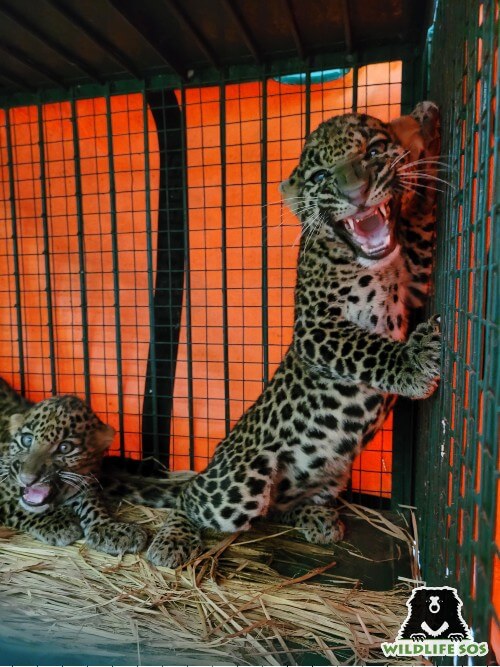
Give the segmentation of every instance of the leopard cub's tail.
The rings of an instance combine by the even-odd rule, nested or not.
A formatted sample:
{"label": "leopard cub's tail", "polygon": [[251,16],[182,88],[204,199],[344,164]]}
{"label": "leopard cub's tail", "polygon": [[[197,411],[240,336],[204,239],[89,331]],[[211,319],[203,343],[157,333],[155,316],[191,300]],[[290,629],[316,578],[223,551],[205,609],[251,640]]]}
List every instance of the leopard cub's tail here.
{"label": "leopard cub's tail", "polygon": [[109,456],[103,459],[102,468],[102,473],[99,480],[103,488],[104,493],[113,500],[126,500],[130,502],[156,508],[168,508],[177,506],[177,498],[186,484],[196,473],[189,471],[169,471],[154,459],[146,459],[142,461],[126,458]]}

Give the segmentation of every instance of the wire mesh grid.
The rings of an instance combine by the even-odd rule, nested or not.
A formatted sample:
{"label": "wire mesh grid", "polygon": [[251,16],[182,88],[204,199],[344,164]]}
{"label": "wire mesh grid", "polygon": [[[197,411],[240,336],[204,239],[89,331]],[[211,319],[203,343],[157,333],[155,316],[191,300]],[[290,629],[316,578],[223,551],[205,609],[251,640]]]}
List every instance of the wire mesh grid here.
{"label": "wire mesh grid", "polygon": [[[282,205],[277,187],[297,163],[304,137],[325,118],[357,108],[387,120],[400,114],[403,64],[399,61],[343,69],[334,74],[304,72],[294,83],[280,77],[185,88],[174,91],[144,89],[133,94],[47,104],[3,110],[1,122],[1,201],[0,254],[5,270],[0,278],[2,296],[0,328],[2,374],[35,401],[53,393],[75,393],[88,399],[101,417],[118,430],[113,450],[136,457],[151,453],[175,468],[203,469],[217,444],[257,396],[278,365],[292,337],[293,297],[300,230],[298,222]],[[392,415],[378,436],[354,464],[352,490],[390,498],[392,463]]]}
{"label": "wire mesh grid", "polygon": [[[499,650],[498,611],[500,604],[500,574],[498,522],[498,344],[498,193],[499,159],[498,2],[477,0],[469,3],[439,3],[435,31],[432,43],[431,91],[442,107],[443,123],[443,152],[450,165],[449,173],[442,174],[453,184],[444,197],[440,213],[436,283],[436,311],[443,313],[444,361],[443,380],[438,398],[433,401],[427,424],[421,430],[422,463],[417,475],[417,486],[422,520],[424,576],[432,583],[457,585],[476,640],[488,640],[491,617],[491,642]],[[451,29],[455,40],[444,39]],[[446,70],[436,65],[444,62],[448,63]]]}

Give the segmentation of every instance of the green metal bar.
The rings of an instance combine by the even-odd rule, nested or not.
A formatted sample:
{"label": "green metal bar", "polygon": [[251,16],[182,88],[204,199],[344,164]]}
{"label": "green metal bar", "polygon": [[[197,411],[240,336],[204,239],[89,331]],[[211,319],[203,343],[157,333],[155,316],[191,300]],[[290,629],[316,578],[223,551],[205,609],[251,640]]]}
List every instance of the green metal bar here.
{"label": "green metal bar", "polygon": [[[145,188],[146,240],[147,266],[148,301],[150,341],[151,392],[154,398],[158,395],[156,347],[156,333],[154,299],[154,284],[153,277],[154,273],[153,260],[152,233],[151,202],[151,173],[149,157],[150,152],[149,145],[149,125],[148,108],[146,98],[146,89],[143,82],[143,116],[144,138]],[[157,403],[154,399],[152,403],[153,447],[153,454],[155,459],[159,459],[160,453],[158,430],[158,420]]]}
{"label": "green metal bar", "polygon": [[[117,374],[118,414],[119,423],[120,455],[125,455],[124,411],[123,384],[122,347],[120,303],[120,276],[116,198],[115,168],[114,159],[112,113],[110,95],[106,95],[106,118],[108,153],[109,189],[111,233],[112,251],[113,283],[115,334]],[[147,125],[145,130],[147,134]]]}
{"label": "green metal bar", "polygon": [[352,111],[357,113],[358,107],[358,102],[359,84],[358,82],[359,68],[357,63],[355,63],[352,69],[353,73],[352,94]]}
{"label": "green metal bar", "polygon": [[308,137],[311,131],[311,72],[310,61],[308,58],[306,66],[305,95],[305,137]]}
{"label": "green metal bar", "polygon": [[0,12],[6,16],[39,41],[46,47],[53,51],[59,56],[71,63],[92,80],[102,83],[102,78],[93,68],[79,58],[61,42],[52,38],[48,33],[40,28],[36,21],[29,19],[17,10],[0,4]]}
{"label": "green metal bar", "polygon": [[[189,447],[190,465],[191,469],[194,469],[194,453],[195,448],[194,437],[194,425],[193,416],[194,412],[193,399],[193,371],[192,348],[192,330],[191,297],[190,254],[189,232],[188,203],[187,195],[188,182],[183,189],[183,209],[186,216],[184,228],[185,238],[185,301],[186,326],[188,398]],[[187,174],[186,163],[186,157],[188,148],[186,130],[187,124],[186,120],[187,112],[186,88],[182,84],[181,89],[181,107],[182,113],[181,150],[182,168],[183,174]]]}
{"label": "green metal bar", "polygon": [[16,312],[16,318],[18,350],[19,357],[20,391],[23,396],[25,393],[25,366],[23,336],[22,307],[19,258],[20,259],[17,229],[17,214],[14,165],[12,138],[12,133],[10,119],[10,114],[7,109],[5,112],[6,124],[6,138],[8,165],[9,185],[9,195],[11,219],[12,240],[14,271],[14,278],[16,298],[15,308]]}
{"label": "green metal bar", "polygon": [[221,262],[222,276],[221,280],[222,300],[223,356],[224,378],[224,398],[225,432],[227,437],[230,430],[230,383],[229,360],[229,337],[228,304],[227,243],[227,203],[226,199],[227,175],[226,164],[227,166],[226,145],[226,88],[225,84],[222,80],[219,89],[219,127],[221,166]]}
{"label": "green metal bar", "polygon": [[41,215],[43,234],[43,248],[45,279],[45,285],[47,312],[47,323],[49,338],[50,371],[51,379],[51,392],[54,396],[57,392],[56,365],[55,341],[53,317],[52,282],[50,256],[49,230],[48,219],[45,152],[44,131],[43,108],[40,103],[37,107],[38,121],[40,177],[41,201]]}
{"label": "green metal bar", "polygon": [[[24,91],[32,93],[31,104],[35,104],[36,91],[23,80],[8,70],[5,69],[5,67],[0,67],[0,78],[4,78],[3,79],[16,87],[20,88]],[[2,107],[6,108],[10,108],[10,104],[2,104]],[[4,100],[7,101],[8,97]]]}
{"label": "green metal bar", "polygon": [[[497,230],[494,223],[495,213],[488,207],[490,191],[487,185],[498,172],[498,156],[495,164],[494,153],[500,140],[493,113],[493,104],[481,104],[477,126],[479,137],[477,180],[478,184],[475,217],[476,223],[475,262],[476,270],[473,303],[477,305],[477,312],[473,322],[474,352],[477,368],[477,382],[473,386],[476,390],[470,400],[479,408],[474,420],[481,450],[481,486],[479,492],[474,494],[474,502],[477,507],[478,525],[477,556],[477,603],[476,626],[486,627],[493,612],[493,605],[489,594],[493,585],[493,565],[496,548],[495,541],[496,491],[499,474],[496,465],[498,458],[498,420],[491,420],[488,411],[480,414],[479,391],[483,396],[483,403],[489,402],[487,397],[491,395],[492,413],[498,400],[500,384],[498,372],[498,278],[493,282],[488,279],[499,272],[497,263],[499,254]],[[481,69],[475,75],[480,84],[480,100],[498,99],[499,81],[493,79],[494,71],[493,62],[498,46],[498,27],[496,23],[494,2],[483,2],[483,17],[482,26],[477,28],[477,37],[482,40]],[[487,229],[490,216],[491,246],[489,250]],[[490,301],[484,296],[496,294],[497,298]],[[478,474],[475,457],[473,476]],[[482,415],[483,433],[478,430]],[[496,204],[492,196],[492,210]],[[490,137],[495,137],[492,148]]]}
{"label": "green metal bar", "polygon": [[267,155],[268,142],[267,123],[268,110],[267,87],[267,80],[264,76],[261,83],[262,87],[261,101],[262,107],[261,140],[261,241],[262,281],[261,285],[262,303],[262,337],[263,359],[263,384],[267,385],[269,378],[269,330],[268,307],[268,217],[267,184],[268,180],[267,171],[267,164],[268,160]]}
{"label": "green metal bar", "polygon": [[[144,84],[143,79],[126,78],[103,84],[93,83],[67,88],[48,88],[30,93],[14,93],[0,95],[0,107],[9,108],[37,103],[39,99],[44,103],[66,101],[70,95],[76,100],[98,97],[105,97],[108,91],[113,95],[142,92]],[[260,80],[265,72],[268,78],[296,73],[304,71],[304,61],[300,58],[276,58],[264,67],[260,65],[246,65],[230,66],[224,69],[224,78],[226,84]],[[403,45],[395,43],[367,50],[358,49],[356,53],[358,66],[394,60],[403,60],[412,56],[415,49],[410,45]],[[182,84],[188,87],[218,85],[222,71],[216,68],[200,68],[188,82]],[[328,54],[319,54],[315,56],[314,67],[316,71],[345,67],[345,52],[335,52]],[[179,88],[181,84],[181,78],[173,73],[153,75],[148,80],[148,90],[155,91],[166,89]]]}
{"label": "green metal bar", "polygon": [[140,73],[124,54],[110,41],[103,35],[96,31],[93,25],[86,20],[83,12],[80,14],[75,12],[71,6],[68,6],[59,0],[46,0],[47,3],[51,5],[71,23],[79,32],[84,34],[96,47],[102,51],[118,65],[134,78],[140,78]]}
{"label": "green metal bar", "polygon": [[[465,404],[467,399],[466,390],[466,374],[470,372],[466,359],[468,338],[469,334],[468,329],[470,314],[467,307],[469,294],[470,239],[469,235],[474,217],[472,190],[474,178],[474,145],[473,141],[475,133],[475,88],[472,74],[475,70],[474,61],[476,55],[474,43],[470,44],[467,52],[468,60],[466,64],[467,79],[466,100],[462,113],[465,117],[465,133],[466,141],[464,155],[465,186],[463,190],[463,222],[460,247],[461,256],[459,274],[459,304],[458,313],[459,353],[456,357],[457,369],[456,397],[455,401],[456,411],[456,439],[461,443],[465,441],[467,446],[460,456],[460,471],[456,476],[460,481],[463,474],[465,490],[471,485],[467,475],[471,465],[471,457],[476,456],[471,443],[468,439],[468,426],[470,419],[470,410]],[[455,520],[456,534],[452,534],[456,542],[460,543],[459,526],[462,530],[462,542],[470,545],[469,549],[458,548],[459,591],[471,591],[471,585],[472,525],[471,517],[466,510],[467,499],[463,497],[457,480],[457,516],[462,518],[461,522]],[[477,0],[473,0],[466,8],[465,24],[469,26],[473,35],[472,19],[477,9]]]}
{"label": "green metal bar", "polygon": [[79,134],[76,101],[72,98],[71,106],[72,141],[73,145],[75,188],[75,194],[77,218],[77,230],[78,250],[80,295],[81,301],[80,305],[82,322],[82,338],[85,394],[86,401],[90,402],[91,393],[90,388],[90,358],[88,332],[88,310],[85,257],[85,241],[81,168]]}
{"label": "green metal bar", "polygon": [[[64,87],[64,82],[50,69],[33,60],[30,56],[23,51],[12,45],[1,41],[0,44],[0,51],[8,55],[9,57],[14,59],[36,72],[58,87]],[[30,87],[24,86],[28,89]]]}

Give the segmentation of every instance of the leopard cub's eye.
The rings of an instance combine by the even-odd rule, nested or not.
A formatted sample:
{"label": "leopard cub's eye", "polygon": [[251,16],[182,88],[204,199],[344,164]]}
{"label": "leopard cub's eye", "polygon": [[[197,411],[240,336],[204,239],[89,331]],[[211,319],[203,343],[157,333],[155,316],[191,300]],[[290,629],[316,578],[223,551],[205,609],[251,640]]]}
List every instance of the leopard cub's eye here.
{"label": "leopard cub's eye", "polygon": [[32,445],[34,438],[34,436],[30,434],[23,434],[21,437],[21,441],[22,445],[28,447]]}
{"label": "leopard cub's eye", "polygon": [[71,452],[75,447],[76,446],[72,443],[68,442],[62,442],[59,446],[58,448],[58,452],[63,454],[67,454]]}
{"label": "leopard cub's eye", "polygon": [[326,178],[328,174],[327,170],[323,169],[321,169],[316,171],[309,177],[309,181],[310,180],[317,184],[321,182]]}
{"label": "leopard cub's eye", "polygon": [[366,153],[366,157],[372,158],[376,157],[384,152],[387,148],[388,144],[388,140],[378,140],[369,146]]}

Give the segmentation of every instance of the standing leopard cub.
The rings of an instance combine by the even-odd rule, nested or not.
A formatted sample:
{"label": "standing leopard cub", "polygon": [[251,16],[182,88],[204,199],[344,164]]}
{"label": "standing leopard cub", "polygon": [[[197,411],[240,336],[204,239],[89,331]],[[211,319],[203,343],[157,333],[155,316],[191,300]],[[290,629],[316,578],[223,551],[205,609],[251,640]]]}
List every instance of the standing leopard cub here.
{"label": "standing leopard cub", "polygon": [[48,544],[64,546],[84,537],[88,545],[105,553],[118,554],[143,550],[146,542],[146,533],[137,526],[117,521],[110,517],[95,476],[99,473],[103,454],[112,442],[114,430],[100,421],[93,411],[75,396],[52,397],[35,404],[25,400],[0,378],[0,524],[21,530]]}
{"label": "standing leopard cub", "polygon": [[217,448],[206,469],[185,482],[176,482],[174,474],[154,495],[148,486],[149,503],[174,507],[148,551],[150,560],[161,565],[177,566],[193,556],[201,547],[199,528],[208,527],[230,532],[248,529],[256,518],[272,514],[276,520],[296,527],[310,542],[327,543],[342,539],[344,529],[331,505],[349,480],[352,462],[381,426],[398,395],[419,399],[431,395],[439,380],[440,337],[437,319],[432,317],[407,335],[411,310],[423,304],[429,288],[435,221],[435,173],[439,151],[439,117],[436,105],[424,101],[409,115],[387,123],[365,114],[349,113],[326,120],[307,139],[297,166],[281,188],[286,203],[302,222],[302,235],[297,274],[293,341],[272,380]]}

